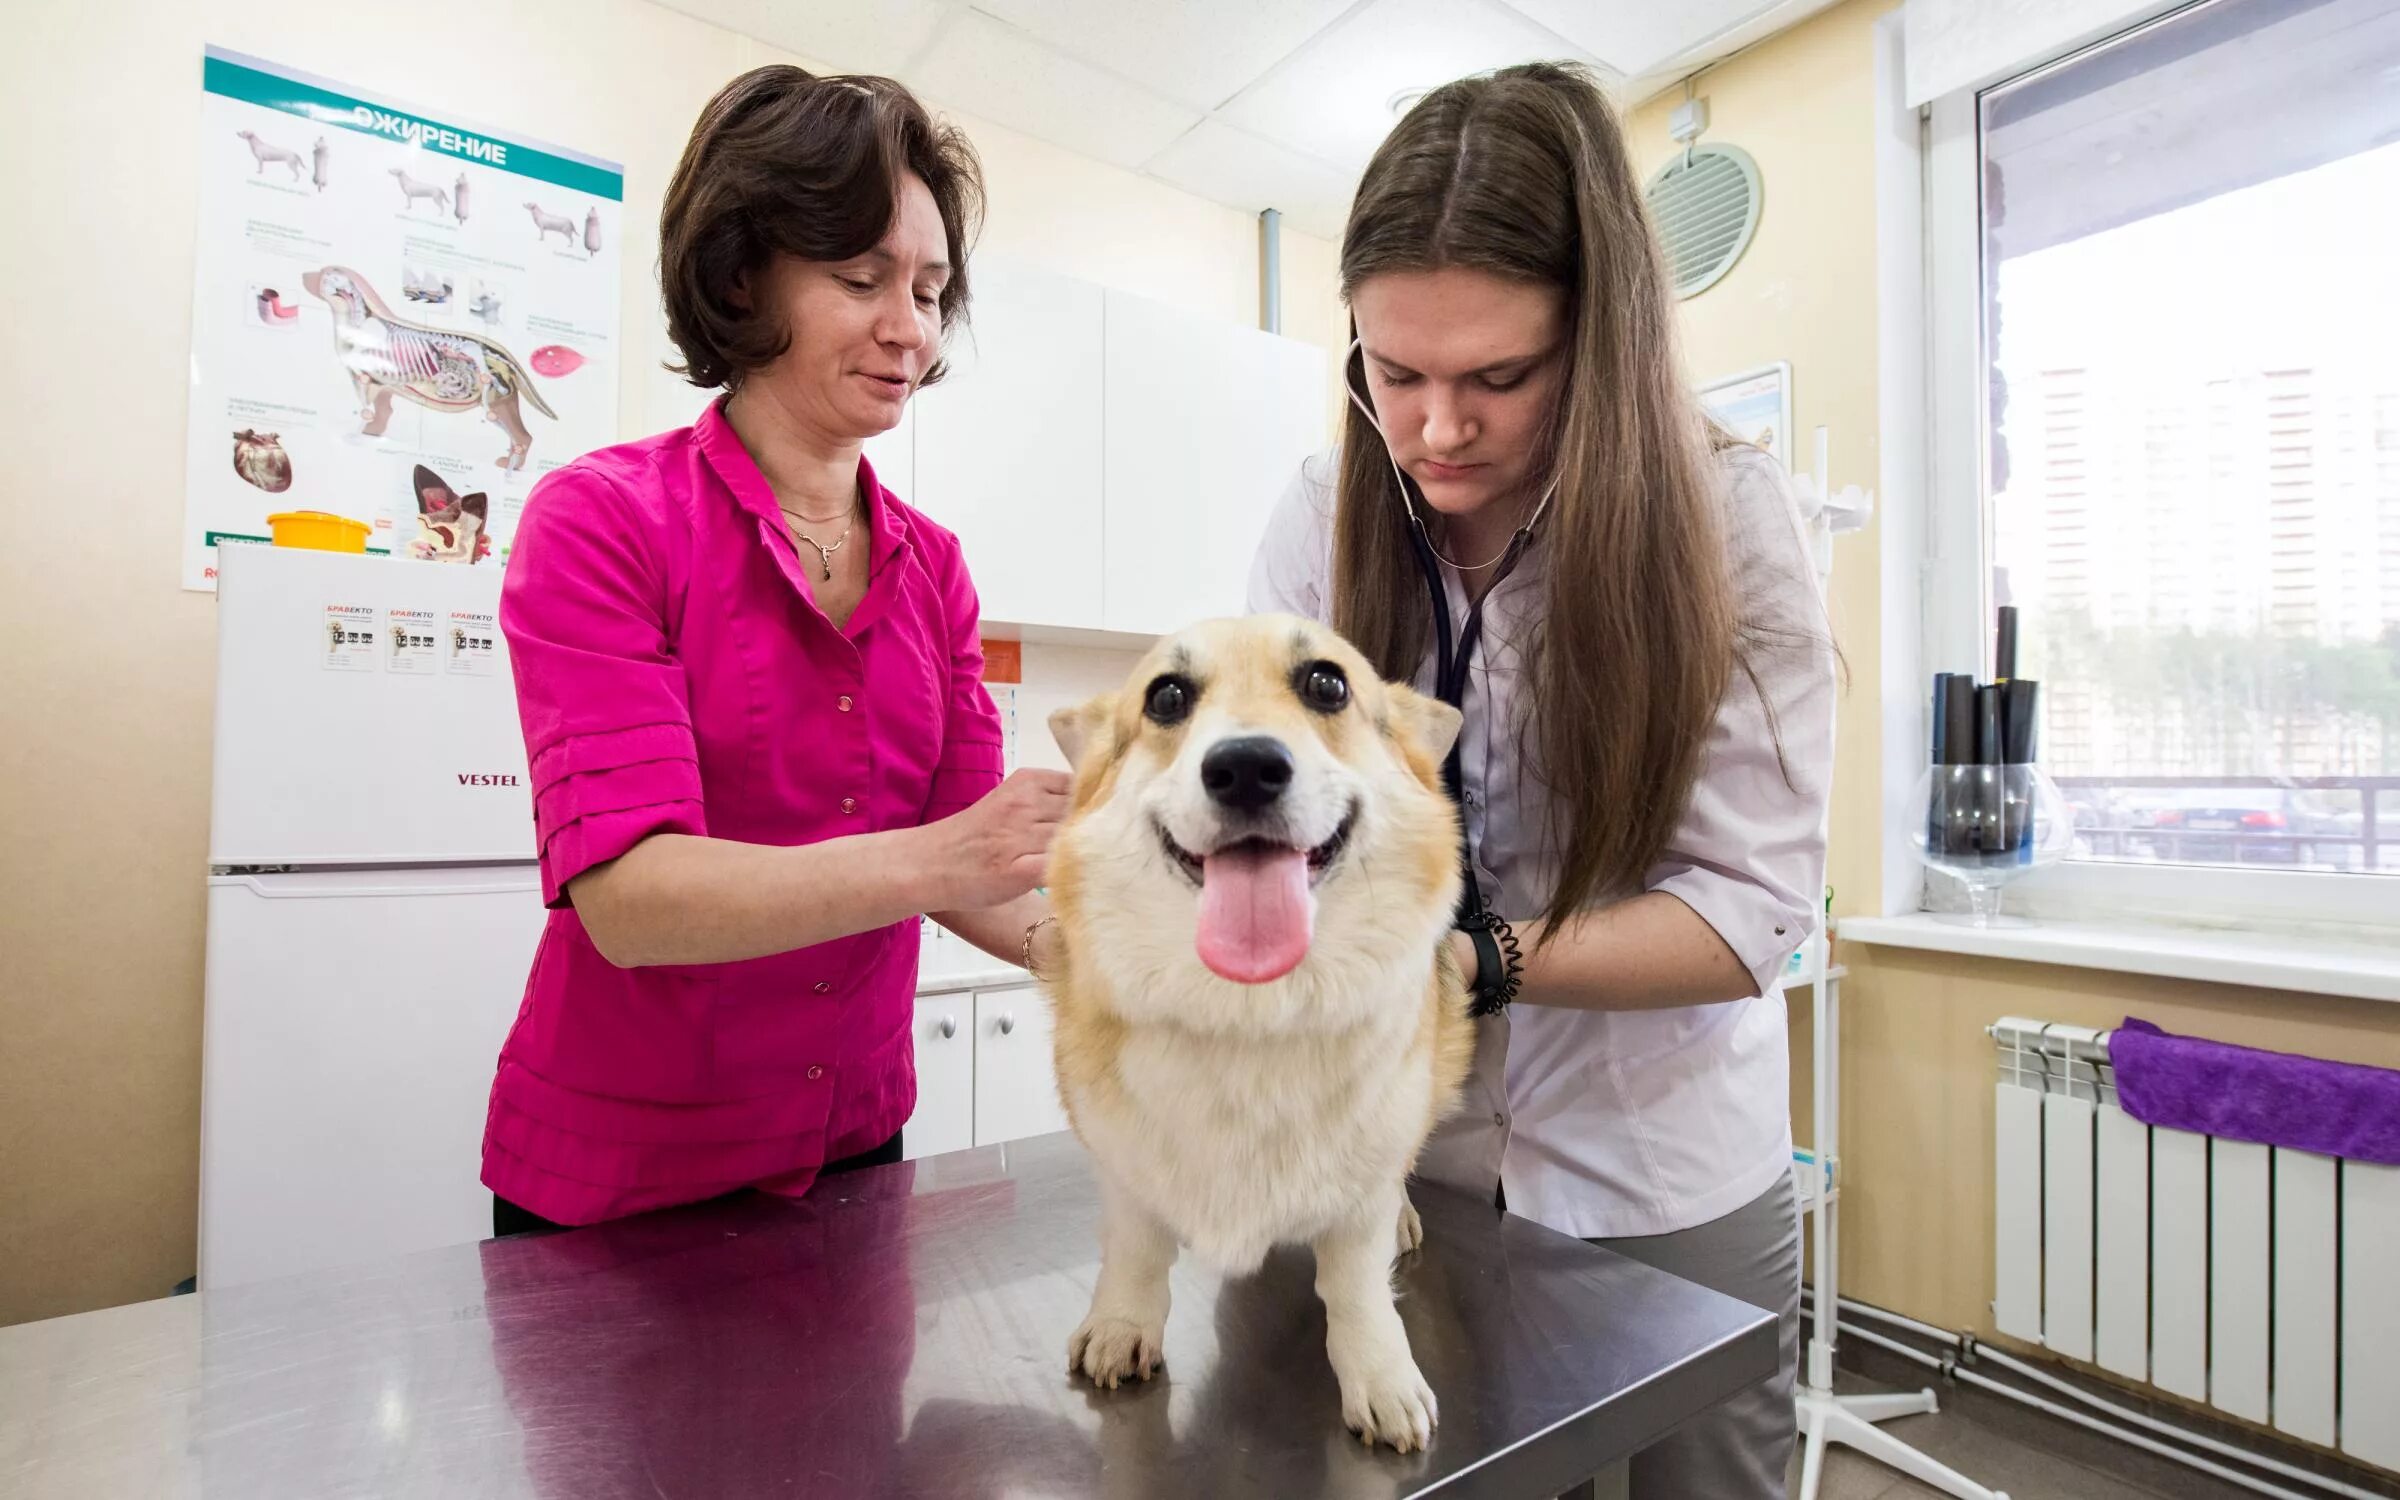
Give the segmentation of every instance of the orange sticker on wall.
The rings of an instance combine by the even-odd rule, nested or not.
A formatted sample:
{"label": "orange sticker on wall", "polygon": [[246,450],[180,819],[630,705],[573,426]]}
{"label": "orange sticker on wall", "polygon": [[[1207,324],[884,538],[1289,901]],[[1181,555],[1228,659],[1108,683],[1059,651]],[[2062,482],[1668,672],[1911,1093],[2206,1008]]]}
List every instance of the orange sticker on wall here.
{"label": "orange sticker on wall", "polygon": [[985,659],[983,679],[987,684],[1020,684],[1022,680],[1022,649],[1019,641],[986,638],[981,642]]}

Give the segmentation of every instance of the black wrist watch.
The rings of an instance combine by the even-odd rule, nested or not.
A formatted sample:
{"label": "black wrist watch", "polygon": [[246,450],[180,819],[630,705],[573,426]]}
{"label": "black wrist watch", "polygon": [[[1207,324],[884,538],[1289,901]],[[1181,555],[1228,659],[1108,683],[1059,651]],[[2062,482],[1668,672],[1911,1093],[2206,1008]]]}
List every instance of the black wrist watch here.
{"label": "black wrist watch", "polygon": [[1522,954],[1509,922],[1477,904],[1478,910],[1461,916],[1456,928],[1469,936],[1476,955],[1476,974],[1470,989],[1470,1016],[1481,1017],[1499,1014],[1516,996],[1521,984]]}

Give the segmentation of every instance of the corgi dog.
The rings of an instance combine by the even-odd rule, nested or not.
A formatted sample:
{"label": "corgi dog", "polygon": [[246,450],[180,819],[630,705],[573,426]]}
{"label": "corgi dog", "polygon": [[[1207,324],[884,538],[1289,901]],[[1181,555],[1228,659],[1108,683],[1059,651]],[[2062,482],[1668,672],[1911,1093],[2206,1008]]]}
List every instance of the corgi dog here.
{"label": "corgi dog", "polygon": [[1381,678],[1332,630],[1286,615],[1207,622],[1157,644],[1122,688],[1051,716],[1051,730],[1074,770],[1071,810],[1052,846],[1048,882],[1065,954],[1040,977],[1053,1005],[1061,1100],[1100,1178],[1102,1263],[1089,1313],[1068,1344],[1069,1367],[1104,1388],[1151,1376],[1161,1361],[1171,1265],[1182,1248],[1225,1275],[1254,1271],[1276,1244],[1311,1245],[1345,1423],[1364,1440],[1411,1452],[1428,1444],[1438,1413],[1394,1305],[1392,1264],[1421,1239],[1404,1180],[1433,1127],[1455,1102],[1474,1050],[1466,988],[1446,941],[1460,893],[1460,826],[1439,769],[1461,724],[1457,710]]}

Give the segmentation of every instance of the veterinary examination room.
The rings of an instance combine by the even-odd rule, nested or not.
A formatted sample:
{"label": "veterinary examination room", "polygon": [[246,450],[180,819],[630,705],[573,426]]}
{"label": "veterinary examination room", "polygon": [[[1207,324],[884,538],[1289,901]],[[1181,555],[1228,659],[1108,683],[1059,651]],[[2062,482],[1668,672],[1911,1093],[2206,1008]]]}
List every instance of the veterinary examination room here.
{"label": "veterinary examination room", "polygon": [[0,1489],[11,1500],[1432,1500],[2400,1500],[2400,0],[86,0],[16,0],[0,62],[10,479],[0,875]]}

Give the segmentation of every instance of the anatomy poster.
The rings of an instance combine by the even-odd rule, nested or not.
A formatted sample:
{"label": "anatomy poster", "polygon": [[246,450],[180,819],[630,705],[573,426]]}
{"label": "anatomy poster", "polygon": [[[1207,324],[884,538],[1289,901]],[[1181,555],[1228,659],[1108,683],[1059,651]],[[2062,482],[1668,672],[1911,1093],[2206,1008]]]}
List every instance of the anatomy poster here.
{"label": "anatomy poster", "polygon": [[617,438],[622,171],[616,164],[429,116],[286,68],[211,47],[205,60],[183,584],[213,590],[217,546],[266,542],[273,512],[328,511],[369,525],[368,550],[435,565],[503,566],[527,491],[542,474]]}

